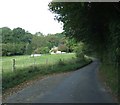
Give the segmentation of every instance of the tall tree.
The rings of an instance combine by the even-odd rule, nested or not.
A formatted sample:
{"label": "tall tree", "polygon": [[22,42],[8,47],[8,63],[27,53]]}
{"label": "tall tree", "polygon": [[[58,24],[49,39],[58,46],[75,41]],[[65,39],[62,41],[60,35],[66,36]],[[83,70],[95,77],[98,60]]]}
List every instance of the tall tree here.
{"label": "tall tree", "polygon": [[2,39],[2,43],[7,43],[12,42],[13,38],[12,40],[12,30],[11,29],[7,27],[3,27],[2,29],[1,27],[1,33]]}
{"label": "tall tree", "polygon": [[[120,36],[118,35],[119,31],[120,19],[120,5],[117,3],[101,3],[87,2],[83,3],[79,2],[80,3],[66,2],[52,2],[49,4],[49,8],[51,12],[56,13],[56,19],[64,23],[63,29],[65,30],[65,33],[67,36],[76,38],[78,41],[82,41],[92,46],[91,48],[93,48],[97,53],[101,59],[102,60],[106,54],[107,57],[109,48],[113,48],[113,42],[118,44],[114,45],[115,48],[114,49],[117,49],[119,46],[118,41]],[[110,29],[111,26],[114,21],[114,25],[116,25],[119,27],[113,27],[113,29]],[[113,51],[111,50],[112,53],[116,56],[117,56],[116,52],[115,50]],[[116,30],[118,32],[114,32],[118,34],[113,34],[112,30]],[[111,43],[109,43],[111,39],[110,38],[111,38],[115,40]],[[116,37],[117,37],[117,39],[113,38]],[[115,22],[116,20],[117,22],[117,23]],[[117,60],[117,57],[115,57],[116,58]],[[112,59],[111,60],[112,62]]]}

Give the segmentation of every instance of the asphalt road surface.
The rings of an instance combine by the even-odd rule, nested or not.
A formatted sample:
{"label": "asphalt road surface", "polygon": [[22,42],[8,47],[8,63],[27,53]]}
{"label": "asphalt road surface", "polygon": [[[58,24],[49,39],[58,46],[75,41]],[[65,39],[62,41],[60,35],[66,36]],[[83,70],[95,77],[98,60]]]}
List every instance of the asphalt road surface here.
{"label": "asphalt road surface", "polygon": [[104,88],[99,79],[98,76],[99,61],[95,60],[90,64],[89,65],[78,70],[72,72],[59,74],[47,77],[41,80],[36,81],[35,83],[12,95],[8,97],[7,98],[4,102],[7,103],[115,103],[115,102],[112,97],[105,88]]}

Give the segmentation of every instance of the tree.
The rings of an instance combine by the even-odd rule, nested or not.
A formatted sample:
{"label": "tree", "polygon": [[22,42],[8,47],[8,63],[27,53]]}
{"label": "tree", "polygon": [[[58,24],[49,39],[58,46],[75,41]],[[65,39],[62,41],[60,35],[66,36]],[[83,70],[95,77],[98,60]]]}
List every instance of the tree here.
{"label": "tree", "polygon": [[47,47],[39,47],[41,48],[37,48],[34,52],[34,53],[41,54],[45,54],[49,53],[49,50],[51,50]]}
{"label": "tree", "polygon": [[2,33],[1,31],[2,41],[2,43],[7,43],[12,42],[13,38],[12,40],[12,30],[11,29],[7,27],[2,27],[4,28],[1,28]]}
{"label": "tree", "polygon": [[58,51],[59,50],[63,52],[67,52],[68,48],[66,45],[62,44],[61,43],[58,47]]}
{"label": "tree", "polygon": [[20,43],[21,42],[30,43],[32,38],[32,34],[27,31],[27,33],[24,29],[17,27],[19,28],[14,28],[12,34],[13,32],[13,37],[14,43]]}
{"label": "tree", "polygon": [[34,35],[32,39],[31,46],[32,44],[33,50],[34,50],[41,47],[46,47],[47,45],[46,44],[47,42],[45,37],[43,36],[38,36]]}
{"label": "tree", "polygon": [[47,44],[50,50],[53,46],[58,46],[59,42],[59,37],[58,36],[53,34],[50,34],[45,37],[48,43]]}
{"label": "tree", "polygon": [[12,43],[8,43],[6,44],[2,44],[2,55],[5,56],[19,55],[21,55],[25,54],[25,44],[23,43],[18,44]]}
{"label": "tree", "polygon": [[21,28],[17,27],[19,28],[14,28],[13,31],[13,39],[15,43],[19,43],[22,39],[23,41],[23,39],[25,35],[25,30]]}
{"label": "tree", "polygon": [[[120,41],[120,36],[117,34],[120,34],[119,30],[120,20],[120,7],[118,3],[101,3],[87,2],[83,3],[79,2],[80,3],[62,2],[52,2],[49,4],[49,8],[51,12],[56,13],[56,19],[59,21],[64,23],[63,29],[65,30],[65,34],[69,37],[72,38],[72,37],[76,38],[77,41],[81,41],[84,42],[90,46],[97,54],[101,60],[102,62],[105,57],[111,58],[110,56],[115,57],[113,58],[116,59],[120,58],[114,56],[117,56],[115,49],[119,48],[120,47],[118,42]],[[113,62],[113,59],[110,59],[109,61]],[[113,33],[113,30],[116,30],[116,32],[114,31],[116,34]],[[114,47],[114,50],[108,50],[112,48],[113,49]],[[110,28],[112,25],[112,29]],[[116,26],[118,27],[113,27]],[[112,43],[111,41],[112,38]],[[108,55],[109,52],[109,57]],[[117,61],[119,60],[116,60]]]}
{"label": "tree", "polygon": [[[111,80],[110,82],[109,80],[109,86],[113,86],[114,88],[113,90],[115,90],[115,85],[116,85],[116,91],[118,92],[118,97],[120,101],[119,95],[120,97],[120,92],[118,91],[117,90],[120,90],[120,87],[117,82],[118,80],[118,75],[120,67],[120,4],[116,2],[108,3],[102,2],[96,3],[98,2],[86,2],[80,3],[82,2],[77,3],[65,2],[52,2],[49,4],[49,8],[51,12],[56,13],[56,19],[59,21],[64,23],[63,30],[65,30],[65,32],[64,32],[68,37],[72,38],[72,37],[76,39],[79,43],[81,41],[88,45],[90,50],[91,49],[96,53],[102,64],[106,74],[103,74],[108,76],[106,80],[107,82],[109,77]],[[106,68],[106,67],[110,66],[112,71],[110,73],[108,67],[108,71]],[[114,79],[115,84],[113,83],[112,79]],[[110,74],[112,75],[112,72],[114,75],[112,76],[110,76]],[[80,48],[80,47],[81,46],[77,47]],[[78,55],[80,54],[78,53],[77,53]]]}
{"label": "tree", "polygon": [[40,32],[36,32],[35,35],[38,36],[44,36],[43,33]]}
{"label": "tree", "polygon": [[1,31],[2,31],[0,35],[2,38],[2,46],[3,44],[2,50],[3,54],[1,55],[19,55],[24,54],[28,51],[25,50],[28,50],[28,46],[31,42],[32,36],[32,34],[27,31],[23,30],[25,29],[19,28],[14,28],[12,31],[11,29],[7,27],[3,27],[2,29],[1,27]]}

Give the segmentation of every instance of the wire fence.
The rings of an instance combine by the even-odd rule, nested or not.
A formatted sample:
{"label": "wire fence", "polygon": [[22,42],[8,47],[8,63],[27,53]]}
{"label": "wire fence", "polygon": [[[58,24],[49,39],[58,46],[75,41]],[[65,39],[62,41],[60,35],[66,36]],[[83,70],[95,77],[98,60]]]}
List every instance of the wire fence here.
{"label": "wire fence", "polygon": [[71,58],[71,56],[69,57],[65,56],[67,55],[62,56],[58,55],[53,56],[47,55],[49,56],[42,56],[36,57],[24,56],[10,57],[6,57],[2,59],[2,70],[3,74],[5,72],[14,72],[15,70],[29,67],[34,67],[38,65],[52,65],[60,61],[61,60],[63,61],[69,58]]}

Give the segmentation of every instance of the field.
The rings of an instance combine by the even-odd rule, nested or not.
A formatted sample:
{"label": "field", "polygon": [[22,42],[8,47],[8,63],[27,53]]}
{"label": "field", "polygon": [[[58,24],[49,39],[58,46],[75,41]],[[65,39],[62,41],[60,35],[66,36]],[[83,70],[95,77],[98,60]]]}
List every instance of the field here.
{"label": "field", "polygon": [[64,54],[50,55],[44,55],[36,57],[31,57],[30,55],[18,56],[3,57],[2,58],[2,69],[3,73],[10,72],[12,72],[13,66],[13,59],[15,59],[15,65],[16,69],[20,69],[25,68],[30,66],[41,65],[47,65],[45,64],[50,65],[51,63],[51,65],[56,63],[57,62],[61,59],[62,60],[68,60],[73,58],[74,57],[75,59],[75,55],[74,53],[70,53],[68,54]]}
{"label": "field", "polygon": [[[79,68],[84,66],[91,62],[91,60],[87,58],[83,60],[77,59],[74,53],[70,53],[66,54],[50,55],[44,55],[37,57],[30,57],[30,55],[24,56],[19,56],[3,57],[2,60],[2,88],[3,92],[7,89],[11,88],[24,82],[32,79],[38,76],[42,76],[54,73],[67,72],[71,71],[76,70]],[[15,68],[13,71],[12,62],[13,64],[13,59],[15,59]]]}

